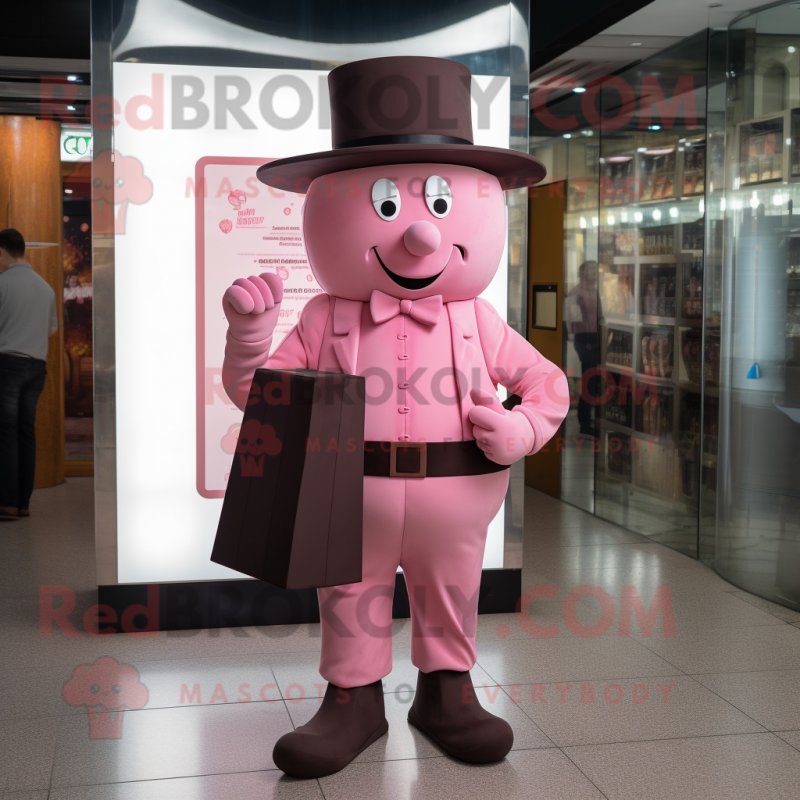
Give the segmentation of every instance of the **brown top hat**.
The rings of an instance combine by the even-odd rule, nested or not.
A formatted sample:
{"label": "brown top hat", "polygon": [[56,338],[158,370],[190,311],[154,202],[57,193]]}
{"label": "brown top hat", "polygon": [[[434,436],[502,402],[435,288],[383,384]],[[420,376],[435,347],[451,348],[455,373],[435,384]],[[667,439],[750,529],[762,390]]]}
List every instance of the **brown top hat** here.
{"label": "brown top hat", "polygon": [[538,159],[520,151],[473,145],[470,93],[471,74],[468,68],[455,61],[428,57],[405,56],[367,59],[348,63],[333,69],[328,76],[332,118],[332,150],[276,160],[261,166],[256,173],[264,184],[305,194],[312,180],[325,174],[363,167],[409,163],[441,163],[469,166],[496,176],[505,190],[532,185],[545,178],[546,168]]}

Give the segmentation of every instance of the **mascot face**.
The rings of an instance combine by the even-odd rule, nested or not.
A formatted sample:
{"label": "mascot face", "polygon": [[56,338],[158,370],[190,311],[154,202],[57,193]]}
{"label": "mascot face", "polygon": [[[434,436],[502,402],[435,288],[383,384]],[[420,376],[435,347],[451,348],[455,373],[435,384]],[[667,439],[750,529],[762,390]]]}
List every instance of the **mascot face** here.
{"label": "mascot face", "polygon": [[506,226],[505,199],[498,179],[475,168],[442,164],[406,164],[356,169],[324,175],[312,182],[303,210],[303,231],[312,272],[326,292],[346,299],[368,301],[374,289],[401,299],[441,295],[445,302],[474,298],[488,286],[498,267],[504,247]]}

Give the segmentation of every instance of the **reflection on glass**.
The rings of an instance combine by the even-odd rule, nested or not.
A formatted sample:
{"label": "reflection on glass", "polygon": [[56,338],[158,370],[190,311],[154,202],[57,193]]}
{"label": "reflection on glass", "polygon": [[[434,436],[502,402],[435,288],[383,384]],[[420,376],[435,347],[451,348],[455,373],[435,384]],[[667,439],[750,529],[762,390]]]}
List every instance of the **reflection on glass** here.
{"label": "reflection on glass", "polygon": [[[578,128],[568,139],[537,140],[532,151],[548,150],[552,163],[566,166],[558,174],[566,178],[565,259],[563,360],[574,401],[566,421],[562,462],[562,498],[609,520],[642,533],[690,555],[697,556],[699,485],[706,467],[703,404],[704,203],[708,157],[705,130],[705,79],[707,67],[707,38],[703,32],[619,76],[634,91],[638,110],[630,115],[620,109],[619,91],[604,87],[598,95],[603,124],[589,140]],[[664,95],[681,95],[682,103],[659,107],[642,89],[657,75]]]}
{"label": "reflection on glass", "polygon": [[[800,17],[794,4],[782,4],[738,19],[727,33],[726,48],[712,48],[711,68],[721,89],[710,92],[709,115],[716,114],[718,135],[731,143],[713,190],[715,270],[723,287],[720,321],[716,330],[708,319],[704,358],[705,402],[718,404],[718,426],[702,426],[707,449],[713,449],[719,474],[714,487],[701,480],[705,508],[715,503],[715,524],[703,526],[714,534],[714,566],[724,577],[751,591],[791,607],[800,608],[800,322],[800,144]],[[731,179],[723,185],[725,172]]]}
{"label": "reflection on glass", "polygon": [[574,347],[580,363],[579,397],[577,411],[580,435],[596,437],[594,417],[595,399],[598,395],[597,386],[599,379],[597,367],[599,363],[597,324],[598,311],[597,272],[597,261],[585,261],[578,267],[578,283],[568,292],[565,307],[565,319],[569,332],[573,337]]}

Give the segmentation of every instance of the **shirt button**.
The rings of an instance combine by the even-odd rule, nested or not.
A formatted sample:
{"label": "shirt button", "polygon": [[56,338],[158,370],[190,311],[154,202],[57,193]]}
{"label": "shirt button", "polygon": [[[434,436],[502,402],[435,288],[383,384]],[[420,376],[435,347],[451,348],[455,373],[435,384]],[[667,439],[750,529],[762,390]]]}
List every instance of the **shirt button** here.
{"label": "shirt button", "polygon": [[410,357],[409,356],[408,354],[402,354],[398,356],[399,361],[400,360],[406,360]]}
{"label": "shirt button", "polygon": [[398,408],[398,412],[402,414],[408,413],[410,409],[408,408],[410,407],[402,406]]}
{"label": "shirt button", "polygon": [[408,337],[408,335],[406,334],[400,334],[396,337],[400,340],[406,340]]}
{"label": "shirt button", "polygon": [[404,389],[408,388],[410,385],[410,383],[406,382],[402,382],[398,384],[399,388]]}
{"label": "shirt button", "polygon": [[408,435],[402,435],[398,437],[399,442],[400,441],[405,441],[409,439],[411,437]]}

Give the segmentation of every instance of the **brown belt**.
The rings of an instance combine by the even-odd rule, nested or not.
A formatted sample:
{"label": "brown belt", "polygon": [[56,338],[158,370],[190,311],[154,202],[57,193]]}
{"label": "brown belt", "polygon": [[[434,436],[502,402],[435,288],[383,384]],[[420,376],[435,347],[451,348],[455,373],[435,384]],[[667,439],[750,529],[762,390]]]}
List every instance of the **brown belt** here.
{"label": "brown belt", "polygon": [[509,468],[489,460],[473,439],[468,441],[416,443],[412,442],[364,441],[364,476],[414,478],[462,476],[493,473]]}

